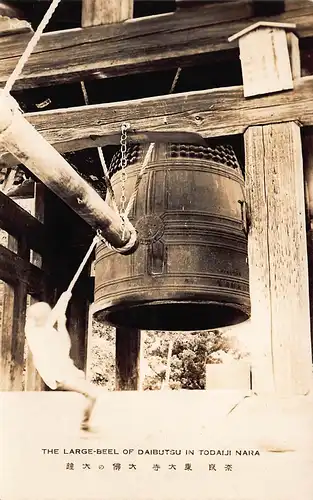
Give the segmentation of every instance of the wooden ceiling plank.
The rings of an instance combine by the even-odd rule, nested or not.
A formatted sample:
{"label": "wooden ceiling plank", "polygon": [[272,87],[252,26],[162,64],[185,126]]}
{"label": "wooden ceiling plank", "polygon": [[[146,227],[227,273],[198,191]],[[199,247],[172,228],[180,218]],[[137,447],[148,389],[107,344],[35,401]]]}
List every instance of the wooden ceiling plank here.
{"label": "wooden ceiling plank", "polygon": [[[220,52],[232,53],[236,47],[236,41],[229,43],[228,37],[261,19],[252,17],[251,4],[247,2],[229,2],[221,5],[211,4],[198,9],[182,9],[175,13],[126,21],[109,25],[47,33],[43,35],[25,67],[22,75],[15,85],[15,89],[52,85],[95,78],[104,78],[177,67],[194,63],[199,56],[219,56]],[[5,83],[29,39],[29,35],[0,38],[0,85]],[[279,15],[262,19],[262,21],[291,22],[297,25],[297,32],[300,38],[313,37],[313,3],[308,1],[308,6],[292,10]]]}

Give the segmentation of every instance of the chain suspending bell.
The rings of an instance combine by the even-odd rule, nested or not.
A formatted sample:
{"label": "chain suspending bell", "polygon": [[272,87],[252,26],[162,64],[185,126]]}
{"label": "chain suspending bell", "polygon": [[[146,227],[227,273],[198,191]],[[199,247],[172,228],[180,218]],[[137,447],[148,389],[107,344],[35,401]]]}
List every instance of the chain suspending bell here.
{"label": "chain suspending bell", "polygon": [[[96,253],[95,276],[95,314],[97,319],[115,326],[150,330],[185,331],[218,328],[239,323],[249,318],[250,311],[247,254],[247,239],[243,227],[241,203],[244,199],[244,178],[239,164],[231,146],[208,147],[179,144],[156,144],[150,151],[151,156],[140,182],[137,194],[128,216],[138,232],[139,248],[130,256],[121,256],[103,244],[98,245]],[[119,152],[113,157],[110,167],[111,181],[116,197],[125,200],[131,198],[148,151],[151,146],[134,144],[128,147],[126,152],[127,172],[122,171],[121,157],[123,153]]]}

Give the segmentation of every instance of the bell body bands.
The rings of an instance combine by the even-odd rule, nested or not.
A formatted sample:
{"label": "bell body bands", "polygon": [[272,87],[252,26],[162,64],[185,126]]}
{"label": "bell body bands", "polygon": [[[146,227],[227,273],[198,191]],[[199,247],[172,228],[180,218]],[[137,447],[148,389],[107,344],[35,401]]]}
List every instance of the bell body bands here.
{"label": "bell body bands", "polygon": [[[97,247],[95,270],[95,300],[96,318],[115,326],[152,330],[163,330],[170,331],[211,329],[239,323],[248,319],[250,311],[247,254],[247,241],[242,229],[241,208],[239,201],[243,199],[244,182],[242,172],[231,146],[218,146],[214,149],[200,146],[169,144],[157,144],[140,184],[138,194],[129,217],[138,232],[139,246],[134,255],[122,256],[102,244]],[[129,153],[125,191],[127,200],[131,196],[147,147],[134,145]],[[111,163],[113,189],[118,200],[121,188],[118,154]]]}

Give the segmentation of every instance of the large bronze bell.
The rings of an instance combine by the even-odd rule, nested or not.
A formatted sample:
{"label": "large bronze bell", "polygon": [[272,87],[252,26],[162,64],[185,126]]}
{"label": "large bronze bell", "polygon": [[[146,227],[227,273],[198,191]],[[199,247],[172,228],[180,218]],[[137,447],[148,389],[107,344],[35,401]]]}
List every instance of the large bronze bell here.
{"label": "large bronze bell", "polygon": [[[97,248],[95,270],[95,306],[97,319],[116,326],[152,330],[198,330],[222,327],[239,323],[248,319],[250,311],[247,254],[247,240],[242,228],[241,206],[244,184],[241,168],[231,146],[208,147],[178,144],[157,144],[141,182],[136,200],[130,218],[137,230],[140,244],[136,252],[128,256],[121,255],[101,244]],[[125,187],[127,200],[131,195],[148,146],[133,145],[128,153],[127,179]],[[119,169],[120,156],[116,154],[111,163],[112,183],[118,202],[121,194],[121,173]]]}

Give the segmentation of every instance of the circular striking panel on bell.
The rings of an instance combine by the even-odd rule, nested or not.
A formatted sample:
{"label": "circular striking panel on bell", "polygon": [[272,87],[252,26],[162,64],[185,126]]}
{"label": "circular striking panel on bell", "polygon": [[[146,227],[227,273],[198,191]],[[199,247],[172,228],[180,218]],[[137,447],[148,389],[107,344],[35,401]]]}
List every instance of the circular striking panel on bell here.
{"label": "circular striking panel on bell", "polygon": [[[244,200],[244,182],[241,169],[233,150],[230,146],[207,147],[181,144],[157,144],[140,184],[137,196],[129,217],[138,232],[139,246],[132,255],[121,255],[101,244],[97,247],[95,270],[95,298],[96,318],[116,326],[153,330],[200,330],[225,327],[245,321],[250,316],[250,308],[246,237],[242,229],[242,218],[240,201]],[[125,190],[127,200],[132,195],[147,147],[137,145],[133,152],[130,147]],[[117,200],[121,195],[122,178],[119,168],[119,159],[117,154],[111,162],[111,180]]]}
{"label": "circular striking panel on bell", "polygon": [[137,232],[139,243],[146,244],[151,243],[160,239],[164,233],[164,223],[161,217],[157,215],[151,214],[153,215],[146,215],[139,218],[135,224],[135,228]]}

